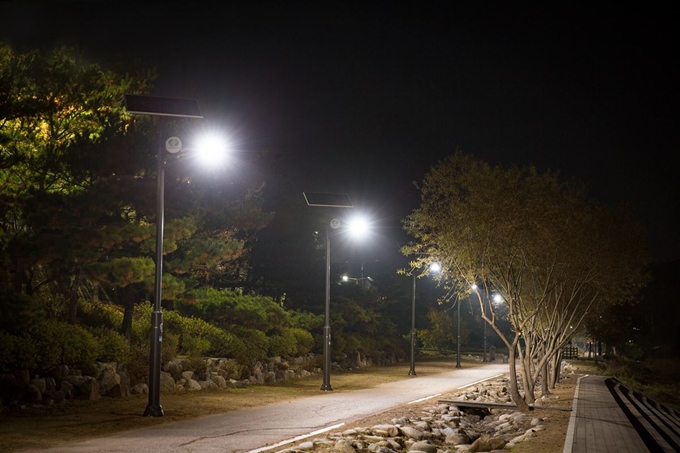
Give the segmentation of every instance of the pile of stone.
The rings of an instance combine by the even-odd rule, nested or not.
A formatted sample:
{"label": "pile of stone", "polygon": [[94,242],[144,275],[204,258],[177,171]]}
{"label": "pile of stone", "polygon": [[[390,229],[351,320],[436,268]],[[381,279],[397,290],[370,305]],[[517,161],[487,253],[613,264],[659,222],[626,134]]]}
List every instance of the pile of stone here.
{"label": "pile of stone", "polygon": [[[148,394],[149,389],[146,382],[135,382],[126,363],[95,363],[95,373],[91,376],[83,375],[81,371],[64,365],[57,367],[45,376],[32,375],[26,370],[0,374],[0,411],[3,403],[12,406],[22,406],[26,404],[41,404],[46,405],[59,404],[71,399],[97,400],[102,397],[125,397],[136,394]],[[185,360],[176,360],[165,363],[160,374],[160,392],[165,393],[173,393],[220,389],[253,385],[269,385],[274,383],[321,373],[319,366],[321,357],[310,354],[299,357],[284,359],[280,357],[273,357],[265,361],[255,361],[245,370],[234,359],[218,358],[206,358],[198,371],[187,369]],[[375,362],[357,352],[352,354],[336,354],[333,358],[332,365],[335,370],[350,369],[373,365]],[[392,363],[396,361],[396,357],[384,357],[379,359],[378,363]]]}
{"label": "pile of stone", "polygon": [[277,453],[301,453],[313,451],[319,453],[381,453],[422,452],[426,453],[469,452],[489,452],[509,448],[532,437],[545,428],[540,417],[508,409],[491,409],[469,408],[460,403],[460,408],[450,403],[442,402],[447,400],[504,403],[510,402],[507,379],[491,381],[448,395],[435,405],[424,408],[420,416],[393,418],[390,422],[368,427],[356,427],[340,432],[333,432],[322,438],[316,438],[279,451]]}

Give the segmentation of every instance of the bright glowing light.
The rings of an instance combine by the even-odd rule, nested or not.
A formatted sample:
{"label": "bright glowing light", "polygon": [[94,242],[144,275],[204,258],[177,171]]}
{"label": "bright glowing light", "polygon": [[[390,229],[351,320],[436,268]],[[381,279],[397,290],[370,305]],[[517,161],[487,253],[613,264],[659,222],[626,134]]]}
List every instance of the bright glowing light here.
{"label": "bright glowing light", "polygon": [[229,147],[227,141],[223,136],[213,133],[205,134],[199,138],[191,150],[192,154],[195,154],[196,158],[206,165],[217,165],[224,162],[228,153]]}
{"label": "bright glowing light", "polygon": [[493,296],[493,300],[495,303],[499,303],[503,301],[503,297],[499,294],[494,294]]}
{"label": "bright glowing light", "polygon": [[348,222],[348,229],[351,235],[355,237],[360,238],[366,236],[370,230],[369,226],[369,222],[365,218],[360,216],[356,216]]}
{"label": "bright glowing light", "polygon": [[429,268],[432,273],[439,273],[441,270],[441,266],[439,263],[435,262],[431,264]]}
{"label": "bright glowing light", "polygon": [[478,287],[476,284],[472,284],[471,287],[472,290],[475,291],[479,288]]}
{"label": "bright glowing light", "polygon": [[348,282],[349,278],[347,275],[342,275],[342,281],[344,282]]}

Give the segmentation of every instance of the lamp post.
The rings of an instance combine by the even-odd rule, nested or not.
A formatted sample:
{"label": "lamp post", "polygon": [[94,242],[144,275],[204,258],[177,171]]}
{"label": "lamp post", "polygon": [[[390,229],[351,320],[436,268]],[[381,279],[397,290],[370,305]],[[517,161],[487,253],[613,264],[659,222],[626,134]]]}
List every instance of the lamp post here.
{"label": "lamp post", "polygon": [[457,347],[456,364],[456,368],[461,368],[460,357],[460,344],[461,340],[460,329],[461,331],[460,324],[461,323],[460,316],[460,308],[461,302],[459,298],[458,297],[457,304]]}
{"label": "lamp post", "polygon": [[157,184],[157,214],[154,310],[151,317],[150,362],[149,375],[149,395],[148,404],[143,415],[156,417],[164,415],[160,402],[160,383],[161,351],[163,324],[161,306],[164,212],[164,145],[167,152],[178,152],[181,148],[181,140],[163,142],[162,137],[165,117],[196,118],[203,118],[197,100],[152,97],[152,96],[125,94],[125,106],[129,113],[156,116],[160,116],[158,131]]}
{"label": "lamp post", "polygon": [[[325,307],[324,342],[323,344],[324,364],[323,382],[320,391],[333,391],[330,381],[330,370],[331,362],[330,358],[331,346],[330,305],[330,273],[331,269],[330,252],[330,233],[328,229],[329,225],[334,230],[340,228],[341,222],[337,219],[333,218],[326,225],[326,284]],[[350,208],[354,207],[349,198],[346,194],[319,193],[302,192],[308,206],[332,208]],[[348,223],[348,228],[358,235],[366,232],[367,225],[365,221],[360,220],[357,218]]]}
{"label": "lamp post", "polygon": [[[493,296],[493,302],[496,304],[502,303],[504,299],[503,298],[499,293],[495,293]],[[510,348],[508,348],[508,359],[509,361],[509,356],[511,353]]]}
{"label": "lamp post", "polygon": [[[416,275],[414,272],[412,275],[413,280],[412,287],[412,313],[411,334],[410,357],[410,369],[408,374],[413,376],[417,375],[415,368],[415,347],[416,341],[415,318],[416,287]],[[439,263],[432,263],[429,268],[431,272],[436,273],[441,272],[441,267]]]}
{"label": "lamp post", "polygon": [[[483,362],[487,362],[487,324],[485,320],[482,315],[483,331]],[[477,284],[472,284],[471,286],[471,290],[476,292],[478,288]],[[484,309],[483,296],[482,299],[482,314],[483,316]]]}

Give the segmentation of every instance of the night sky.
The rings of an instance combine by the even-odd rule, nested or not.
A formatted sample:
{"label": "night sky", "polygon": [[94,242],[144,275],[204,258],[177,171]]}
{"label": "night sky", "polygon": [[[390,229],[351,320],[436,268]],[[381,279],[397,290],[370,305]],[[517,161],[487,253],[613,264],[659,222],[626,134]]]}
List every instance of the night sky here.
{"label": "night sky", "polygon": [[670,11],[635,3],[635,8],[579,9],[567,3],[531,8],[507,2],[500,6],[475,2],[208,2],[160,3],[90,1],[86,2],[0,2],[0,38],[19,48],[62,42],[80,47],[91,60],[125,65],[138,60],[158,69],[159,77],[154,95],[198,99],[207,123],[226,131],[241,150],[268,150],[271,159],[248,162],[246,152],[240,178],[263,177],[271,188],[284,188],[303,204],[302,191],[347,192],[359,208],[380,219],[386,233],[367,250],[382,259],[398,251],[400,220],[418,205],[418,193],[411,182],[422,178],[430,166],[459,148],[491,163],[536,165],[539,170],[558,169],[565,178],[575,178],[589,185],[592,196],[606,204],[629,202],[648,229],[654,261],[664,262],[680,258],[675,220],[678,216],[677,151],[677,66],[674,55],[678,32]]}

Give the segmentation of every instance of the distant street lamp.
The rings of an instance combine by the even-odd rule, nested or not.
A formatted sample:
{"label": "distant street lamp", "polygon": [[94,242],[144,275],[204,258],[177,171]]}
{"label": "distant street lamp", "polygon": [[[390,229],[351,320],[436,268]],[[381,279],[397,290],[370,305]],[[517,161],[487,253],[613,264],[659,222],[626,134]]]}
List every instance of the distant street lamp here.
{"label": "distant street lamp", "polygon": [[461,302],[460,298],[457,298],[457,345],[456,364],[456,368],[461,368],[461,364],[460,357],[461,354],[460,349],[461,337],[460,332],[461,334],[461,329],[460,308]]}
{"label": "distant street lamp", "polygon": [[[412,285],[412,317],[411,334],[410,357],[410,369],[408,374],[413,376],[417,375],[415,368],[415,347],[416,341],[415,318],[416,289],[416,276],[415,271],[412,275],[413,282]],[[431,272],[435,273],[439,273],[441,270],[441,265],[435,262],[431,264],[429,268]]]}
{"label": "distant street lamp", "polygon": [[[492,297],[493,302],[496,304],[498,304],[504,301],[504,298],[498,293],[494,293],[494,294]],[[508,360],[511,353],[510,348],[508,348]]]}

